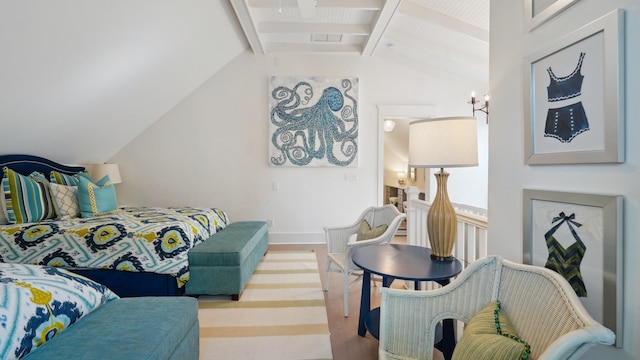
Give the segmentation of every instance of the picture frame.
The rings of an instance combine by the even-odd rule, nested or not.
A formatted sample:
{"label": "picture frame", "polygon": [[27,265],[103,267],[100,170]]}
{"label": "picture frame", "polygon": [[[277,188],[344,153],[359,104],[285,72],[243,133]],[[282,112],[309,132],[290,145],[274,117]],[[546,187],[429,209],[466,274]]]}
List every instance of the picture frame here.
{"label": "picture frame", "polygon": [[[623,197],[615,195],[604,195],[525,189],[523,193],[523,263],[550,268],[562,274],[574,288],[585,308],[594,319],[610,329],[616,334],[616,347],[622,347],[623,311]],[[570,248],[573,260],[582,249],[582,255],[579,264],[559,263],[565,260],[561,256],[565,248]],[[579,276],[574,272],[577,267]]]}
{"label": "picture frame", "polygon": [[580,0],[525,0],[525,12],[527,28],[529,32],[533,30],[554,17]]}
{"label": "picture frame", "polygon": [[359,126],[358,109],[359,77],[335,77],[313,76],[307,77],[271,76],[269,82],[269,121],[268,125],[269,143],[268,163],[270,167],[358,167],[358,133]]}
{"label": "picture frame", "polygon": [[530,165],[596,163],[624,163],[624,10],[616,10],[580,28],[555,42],[536,51],[526,57],[524,62],[525,152],[525,163]]}

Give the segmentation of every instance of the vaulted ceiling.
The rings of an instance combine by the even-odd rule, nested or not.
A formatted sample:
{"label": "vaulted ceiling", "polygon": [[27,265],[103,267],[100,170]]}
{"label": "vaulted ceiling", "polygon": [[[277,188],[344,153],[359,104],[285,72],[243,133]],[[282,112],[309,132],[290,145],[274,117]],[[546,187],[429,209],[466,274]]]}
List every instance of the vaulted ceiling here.
{"label": "vaulted ceiling", "polygon": [[489,53],[489,0],[230,0],[235,12],[253,51],[257,54],[296,52],[359,54],[365,56],[378,56],[420,71],[434,67],[466,79],[488,82]]}
{"label": "vaulted ceiling", "polygon": [[64,1],[0,1],[0,153],[27,153],[46,156],[61,162],[73,164],[105,161],[148,127],[245,49],[247,42],[255,54],[306,52],[320,52],[361,56],[377,56],[419,71],[427,69],[449,72],[461,78],[488,84],[488,34],[489,0],[200,0],[180,1],[138,0],[134,1],[68,0]]}

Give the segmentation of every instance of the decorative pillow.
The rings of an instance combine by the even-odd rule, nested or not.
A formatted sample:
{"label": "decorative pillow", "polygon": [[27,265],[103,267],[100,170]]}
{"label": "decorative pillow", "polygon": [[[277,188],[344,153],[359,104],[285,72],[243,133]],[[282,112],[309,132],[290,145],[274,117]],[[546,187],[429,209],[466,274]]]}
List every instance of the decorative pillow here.
{"label": "decorative pillow", "polygon": [[519,338],[515,330],[504,312],[501,312],[501,303],[498,301],[493,301],[472,318],[465,328],[459,343],[456,346],[451,360],[473,359],[476,360],[488,359],[486,360],[505,360],[528,359],[530,355],[530,345],[525,341]]}
{"label": "decorative pillow", "polygon": [[54,205],[49,192],[48,182],[44,175],[35,171],[27,177],[5,167],[2,182],[2,190],[5,200],[6,214],[9,223],[21,223],[36,222],[47,219],[51,219],[55,217]]}
{"label": "decorative pillow", "polygon": [[365,240],[376,238],[382,235],[387,229],[388,225],[384,224],[372,229],[368,222],[366,220],[362,220],[357,235],[356,241]]}
{"label": "decorative pillow", "polygon": [[68,175],[54,170],[50,172],[50,182],[62,185],[73,186],[78,186],[80,177],[84,177],[90,180],[92,180],[87,173],[83,172],[72,175]]}
{"label": "decorative pillow", "polygon": [[115,188],[107,175],[95,184],[93,182],[84,177],[79,177],[79,181],[77,193],[81,217],[86,218],[113,213],[113,212],[118,210]]}
{"label": "decorative pillow", "polygon": [[81,317],[88,314],[109,300],[119,298],[105,286],[60,268],[33,265],[0,263],[0,292],[2,299],[0,306],[0,355],[1,359],[19,359],[25,356],[77,322]]}
{"label": "decorative pillow", "polygon": [[67,219],[80,217],[80,210],[78,205],[77,190],[77,186],[71,186],[61,185],[54,183],[49,183],[50,191],[53,201],[56,214],[58,219]]}

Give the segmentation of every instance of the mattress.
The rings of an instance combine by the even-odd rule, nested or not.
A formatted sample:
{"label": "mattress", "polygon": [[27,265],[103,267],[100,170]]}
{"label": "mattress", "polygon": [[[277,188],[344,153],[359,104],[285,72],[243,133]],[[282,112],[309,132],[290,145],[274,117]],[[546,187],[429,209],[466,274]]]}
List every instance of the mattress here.
{"label": "mattress", "polygon": [[34,223],[0,225],[0,262],[34,264],[64,267],[70,269],[106,269],[136,272],[147,272],[170,275],[176,278],[178,287],[182,287],[189,280],[188,251],[228,225],[228,216],[224,211],[214,208],[182,207],[123,207],[112,214],[90,218],[76,218],[65,220],[47,220]]}

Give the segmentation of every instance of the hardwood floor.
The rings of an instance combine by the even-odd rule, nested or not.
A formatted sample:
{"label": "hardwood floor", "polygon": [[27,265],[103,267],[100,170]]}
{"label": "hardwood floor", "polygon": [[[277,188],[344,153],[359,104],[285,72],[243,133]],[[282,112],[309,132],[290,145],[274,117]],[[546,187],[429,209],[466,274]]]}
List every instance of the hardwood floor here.
{"label": "hardwood floor", "polygon": [[[349,291],[349,318],[344,318],[343,313],[343,295],[341,274],[330,272],[329,291],[324,292],[334,360],[373,360],[378,359],[378,341],[368,333],[363,338],[357,334],[360,303],[361,282],[354,285]],[[323,286],[327,280],[325,272],[326,264],[326,245],[270,245],[269,249],[282,251],[305,250],[314,250],[317,255],[319,270]],[[372,307],[379,306],[380,300],[379,292],[372,287],[371,296]],[[395,237],[394,242],[401,243],[406,242],[405,237]],[[434,354],[434,359],[442,359],[442,355],[436,350]],[[398,286],[394,282],[393,286]]]}

